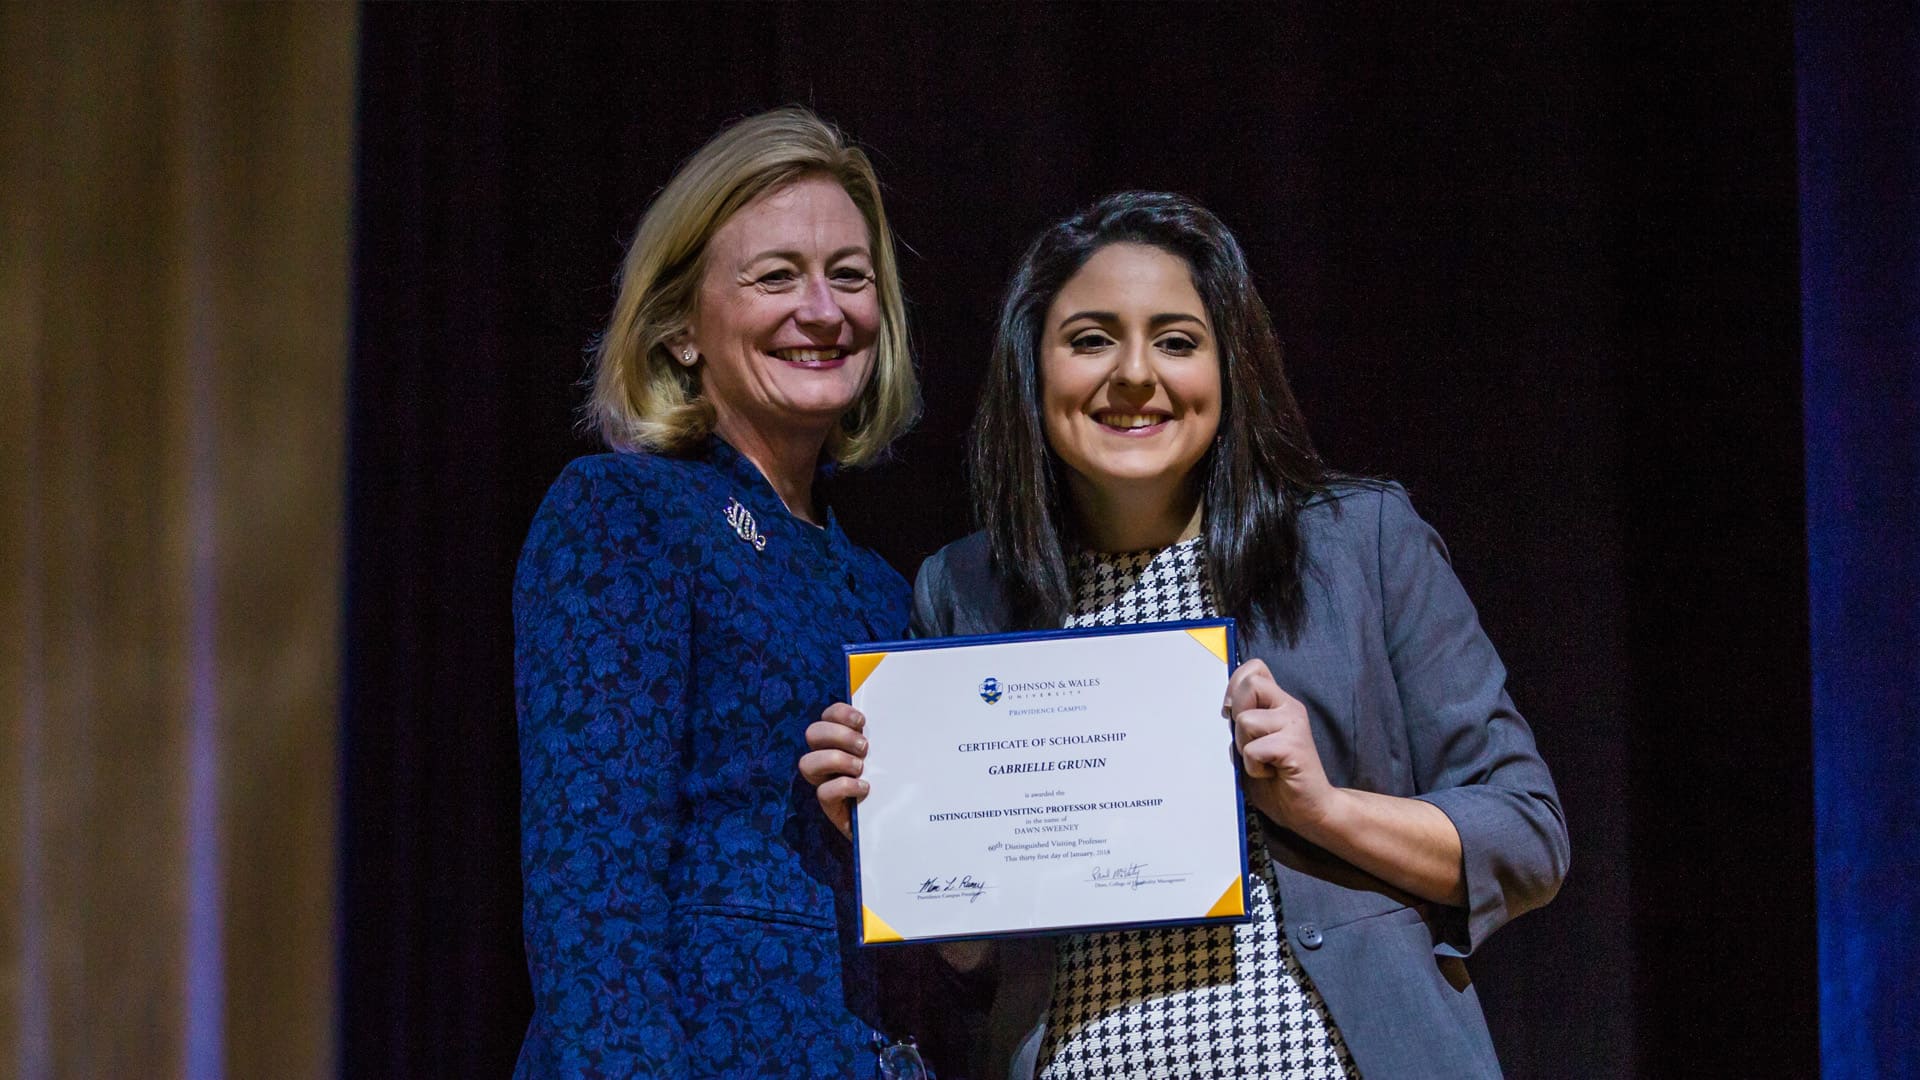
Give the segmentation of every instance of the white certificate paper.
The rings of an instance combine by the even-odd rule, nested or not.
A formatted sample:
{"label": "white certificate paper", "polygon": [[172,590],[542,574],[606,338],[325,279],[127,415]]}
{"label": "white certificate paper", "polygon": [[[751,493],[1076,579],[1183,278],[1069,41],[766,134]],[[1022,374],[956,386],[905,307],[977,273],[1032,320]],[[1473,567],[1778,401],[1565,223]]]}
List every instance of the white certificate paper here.
{"label": "white certificate paper", "polygon": [[864,944],[1242,920],[1246,917],[1245,827],[1230,725],[1221,711],[1235,646],[1232,620],[1210,621],[847,646],[850,702],[866,716],[868,796],[854,813],[856,871]]}

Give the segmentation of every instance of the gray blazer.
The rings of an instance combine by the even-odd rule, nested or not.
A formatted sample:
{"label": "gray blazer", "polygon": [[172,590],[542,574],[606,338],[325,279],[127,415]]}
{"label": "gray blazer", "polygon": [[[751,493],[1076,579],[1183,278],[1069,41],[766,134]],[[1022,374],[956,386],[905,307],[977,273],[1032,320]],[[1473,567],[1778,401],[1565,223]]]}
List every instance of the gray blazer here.
{"label": "gray blazer", "polygon": [[[1296,956],[1317,986],[1365,1079],[1498,1077],[1501,1071],[1463,960],[1505,922],[1552,899],[1568,870],[1568,837],[1555,787],[1529,729],[1504,690],[1505,670],[1451,567],[1441,538],[1416,514],[1401,488],[1348,485],[1302,509],[1307,612],[1296,645],[1242,632],[1240,657],[1265,659],[1278,683],[1306,705],[1326,772],[1335,785],[1423,799],[1444,810],[1460,832],[1468,899],[1465,909],[1428,904],[1387,885],[1269,822],[1266,829],[1286,925]],[[1040,938],[1001,942],[997,959],[998,979],[978,1067],[981,1076],[1031,1080],[1044,1034],[1052,987],[1053,940]],[[917,637],[993,633],[1010,629],[1007,597],[988,567],[987,537],[977,533],[945,547],[922,566],[916,581],[912,627]]]}

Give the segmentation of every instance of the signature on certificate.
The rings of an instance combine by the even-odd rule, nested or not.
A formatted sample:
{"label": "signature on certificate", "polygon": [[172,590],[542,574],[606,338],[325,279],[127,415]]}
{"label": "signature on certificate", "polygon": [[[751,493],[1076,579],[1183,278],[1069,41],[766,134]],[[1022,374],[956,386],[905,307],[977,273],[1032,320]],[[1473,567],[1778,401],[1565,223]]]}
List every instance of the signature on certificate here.
{"label": "signature on certificate", "polygon": [[1132,890],[1145,886],[1175,884],[1186,880],[1190,875],[1186,873],[1147,873],[1148,863],[1138,862],[1109,866],[1097,866],[1092,869],[1088,880],[1098,887],[1122,887]]}
{"label": "signature on certificate", "polygon": [[955,876],[925,878],[917,889],[916,896],[924,899],[947,898],[966,898],[970,904],[989,887],[986,883],[970,874],[960,874]]}

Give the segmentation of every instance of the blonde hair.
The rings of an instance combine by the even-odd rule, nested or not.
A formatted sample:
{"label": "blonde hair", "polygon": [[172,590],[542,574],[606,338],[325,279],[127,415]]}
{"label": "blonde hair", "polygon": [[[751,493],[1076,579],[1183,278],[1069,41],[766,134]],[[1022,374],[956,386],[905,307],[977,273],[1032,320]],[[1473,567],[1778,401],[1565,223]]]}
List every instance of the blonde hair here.
{"label": "blonde hair", "polygon": [[880,315],[873,370],[861,393],[829,436],[825,451],[842,466],[873,462],[914,420],[920,407],[892,238],[882,206],[878,180],[866,155],[808,109],[790,106],[748,117],[722,130],[679,169],[644,215],[624,260],[613,316],[595,351],[588,421],[614,449],[680,451],[705,438],[714,427],[713,405],[700,395],[697,374],[676,363],[666,343],[685,331],[705,272],[708,241],[735,212],[761,194],[806,175],[827,175],[843,188],[867,222]]}

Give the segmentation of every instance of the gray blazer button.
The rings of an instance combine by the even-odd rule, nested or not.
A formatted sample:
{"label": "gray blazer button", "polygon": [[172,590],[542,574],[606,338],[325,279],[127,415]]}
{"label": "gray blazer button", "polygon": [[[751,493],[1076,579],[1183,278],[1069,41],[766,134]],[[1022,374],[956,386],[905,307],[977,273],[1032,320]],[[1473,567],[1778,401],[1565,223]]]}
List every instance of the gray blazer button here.
{"label": "gray blazer button", "polygon": [[1321,946],[1323,939],[1320,929],[1314,923],[1303,923],[1297,928],[1296,935],[1298,942],[1307,949],[1316,949]]}

